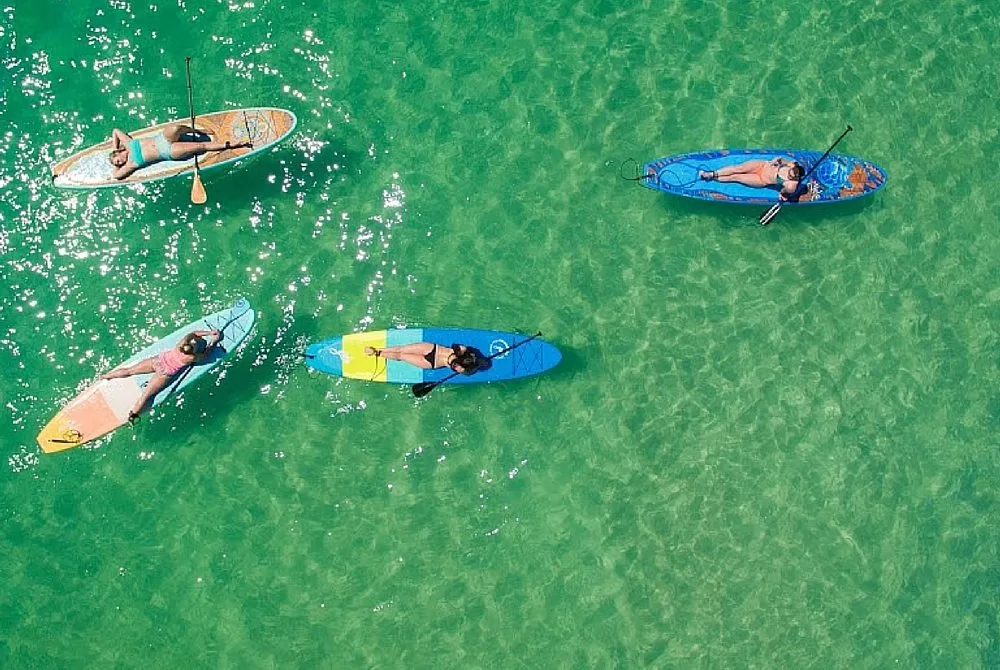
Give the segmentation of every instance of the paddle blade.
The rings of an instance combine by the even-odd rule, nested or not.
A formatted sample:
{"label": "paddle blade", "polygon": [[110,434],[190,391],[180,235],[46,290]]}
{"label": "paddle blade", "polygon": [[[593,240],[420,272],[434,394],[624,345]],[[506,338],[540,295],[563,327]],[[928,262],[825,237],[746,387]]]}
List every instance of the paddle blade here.
{"label": "paddle blade", "polygon": [[205,204],[207,200],[207,195],[200,176],[200,171],[196,170],[194,174],[194,178],[192,186],[191,197],[191,202],[198,205]]}
{"label": "paddle blade", "polygon": [[425,396],[431,392],[438,384],[437,382],[424,382],[416,384],[412,387],[412,391],[415,397],[420,398]]}
{"label": "paddle blade", "polygon": [[773,205],[764,213],[760,217],[759,221],[760,225],[768,225],[778,214],[783,204],[779,201]]}

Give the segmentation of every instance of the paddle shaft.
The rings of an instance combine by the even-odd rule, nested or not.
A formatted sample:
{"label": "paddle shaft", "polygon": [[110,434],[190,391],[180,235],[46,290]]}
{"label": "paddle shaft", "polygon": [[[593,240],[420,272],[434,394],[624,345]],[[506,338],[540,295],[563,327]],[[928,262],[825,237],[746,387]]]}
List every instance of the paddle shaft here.
{"label": "paddle shaft", "polygon": [[[194,204],[204,204],[207,199],[200,175],[200,168],[197,154],[195,154],[194,159],[195,172],[192,187],[191,199]],[[193,94],[191,80],[190,57],[185,57],[187,85],[190,119],[192,131],[196,132],[194,111],[193,104]]]}
{"label": "paddle shaft", "polygon": [[251,151],[253,148],[253,142],[246,112],[244,109],[243,113],[244,123],[248,134],[247,137],[247,141],[249,142]]}
{"label": "paddle shaft", "polygon": [[[426,382],[417,384],[412,387],[415,397],[422,397],[426,395],[439,385],[451,380],[461,374],[460,372],[454,372],[440,380],[435,382]],[[521,346],[541,336],[543,334],[539,331],[534,335],[518,343],[489,356],[486,360],[492,360]]]}
{"label": "paddle shaft", "polygon": [[849,124],[845,130],[829,148],[813,166],[806,173],[800,182],[802,185],[816,169],[822,161],[826,159],[833,150],[842,140],[847,134],[853,130],[853,129]]}
{"label": "paddle shaft", "polygon": [[[186,67],[187,89],[192,132],[196,130],[195,123],[195,118],[193,106],[193,92],[191,80],[191,70],[190,65],[191,61],[191,57],[186,57],[185,61]],[[196,154],[195,160],[196,172],[198,169],[198,159]]]}
{"label": "paddle shaft", "polygon": [[[808,170],[800,181],[796,192],[807,182],[808,178],[817,168],[830,154],[833,150],[853,128],[848,124],[845,130],[812,167]],[[760,217],[760,225],[766,225],[776,217],[783,203],[780,199]]]}
{"label": "paddle shaft", "polygon": [[[167,397],[172,394],[186,377],[194,366],[193,364],[187,366],[183,372],[171,386],[165,397]],[[220,336],[225,332],[223,331],[245,312],[242,312],[240,315],[234,316],[219,329]],[[220,343],[221,339],[212,345],[212,349]]]}

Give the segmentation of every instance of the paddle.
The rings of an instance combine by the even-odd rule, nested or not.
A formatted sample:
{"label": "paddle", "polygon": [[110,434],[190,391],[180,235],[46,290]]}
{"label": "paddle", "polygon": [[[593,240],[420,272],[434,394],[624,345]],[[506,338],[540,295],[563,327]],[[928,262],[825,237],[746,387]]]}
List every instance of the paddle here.
{"label": "paddle", "polygon": [[[186,368],[178,377],[169,389],[164,397],[165,398],[171,395],[194,367],[194,364],[190,364]],[[230,325],[245,312],[241,312],[240,314],[232,317],[219,329],[220,336],[224,333],[225,329]],[[213,348],[221,343],[222,339],[221,337],[212,347]],[[210,327],[207,321],[205,325]]]}
{"label": "paddle", "polygon": [[[846,129],[840,136],[802,178],[799,182],[796,192],[805,184],[808,178],[815,170],[823,160],[827,158],[828,156],[839,143],[853,129],[849,124]],[[780,199],[774,205],[761,215],[759,221],[760,225],[768,225],[779,213],[784,202]]]}
{"label": "paddle", "polygon": [[[434,382],[424,382],[416,384],[412,387],[413,395],[418,398],[424,397],[439,385],[444,383],[463,373],[458,372],[455,372],[438,381]],[[534,335],[516,344],[502,350],[489,356],[486,360],[491,360],[521,346],[526,343],[541,336],[543,334],[539,331]]]}
{"label": "paddle", "polygon": [[[200,169],[197,154],[194,158],[195,166],[195,171],[191,194],[191,200],[193,204],[204,204],[207,200],[207,195],[200,176]],[[191,118],[191,127],[195,130],[195,118],[193,106],[193,100],[190,65],[191,57],[186,57],[185,61],[186,67],[189,110]]]}
{"label": "paddle", "polygon": [[67,429],[63,434],[64,439],[57,439],[53,438],[48,441],[61,444],[78,444],[83,435],[79,431],[74,429]]}
{"label": "paddle", "polygon": [[248,139],[247,140],[250,145],[250,149],[253,150],[253,140],[247,118],[246,112],[244,109],[243,114],[244,122],[248,135],[247,134]]}

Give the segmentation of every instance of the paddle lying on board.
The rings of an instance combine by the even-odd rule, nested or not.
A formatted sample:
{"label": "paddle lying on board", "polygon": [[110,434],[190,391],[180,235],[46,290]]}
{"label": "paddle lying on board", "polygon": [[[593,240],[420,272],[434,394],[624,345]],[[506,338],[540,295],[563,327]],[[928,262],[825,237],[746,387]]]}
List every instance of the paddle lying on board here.
{"label": "paddle lying on board", "polygon": [[[808,178],[839,143],[853,129],[849,124],[846,129],[821,157],[808,171],[799,182],[796,192],[806,183]],[[783,204],[783,200],[779,200],[760,216],[759,221],[760,225],[768,225],[779,213]]]}
{"label": "paddle lying on board", "polygon": [[[223,338],[222,336],[227,328],[237,320],[243,314],[241,313],[232,317],[223,325],[218,329],[220,336],[218,340],[209,348],[204,352],[206,356],[210,350],[221,343]],[[172,394],[195,365],[188,365],[184,371],[172,385],[167,394],[168,396]],[[205,322],[206,327],[211,328],[210,324]]]}
{"label": "paddle lying on board", "polygon": [[[414,396],[419,398],[425,396],[438,386],[456,377],[462,373],[458,372],[454,372],[438,381],[432,382],[424,382],[413,385],[412,389]],[[534,335],[502,350],[488,356],[486,360],[491,360],[511,351],[541,336],[543,334],[539,331]]]}
{"label": "paddle lying on board", "polygon": [[247,131],[247,140],[250,146],[251,151],[254,148],[253,143],[253,137],[251,133],[246,113],[247,112],[243,111],[243,118],[245,127]]}
{"label": "paddle lying on board", "polygon": [[[202,183],[197,155],[194,156],[194,176],[191,194],[191,201],[195,204],[204,204],[207,200],[207,194]],[[186,68],[189,109],[191,120],[191,128],[195,129],[195,118],[193,106],[193,101],[190,66],[191,58],[186,56],[185,60]]]}

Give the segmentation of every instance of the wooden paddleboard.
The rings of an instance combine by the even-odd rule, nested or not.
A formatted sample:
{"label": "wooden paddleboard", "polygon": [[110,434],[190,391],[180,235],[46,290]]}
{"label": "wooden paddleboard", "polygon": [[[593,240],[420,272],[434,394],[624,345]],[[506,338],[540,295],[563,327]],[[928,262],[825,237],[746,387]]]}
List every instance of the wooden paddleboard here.
{"label": "wooden paddleboard", "polygon": [[[217,168],[269,150],[292,133],[297,124],[297,118],[291,111],[275,108],[248,108],[217,112],[196,117],[194,127],[213,132],[215,141],[237,143],[251,139],[254,148],[241,148],[203,154],[198,160],[201,171]],[[160,180],[191,172],[194,168],[194,160],[182,161],[163,161],[140,169],[125,179],[119,181],[113,177],[114,167],[108,159],[112,144],[108,140],[78,152],[57,164],[52,171],[53,184],[59,188],[80,189],[106,188]],[[171,123],[190,125],[190,117],[141,129],[128,133],[135,139],[147,138],[156,134]],[[110,139],[112,128],[108,127],[107,134]]]}
{"label": "wooden paddleboard", "polygon": [[[53,453],[86,444],[115,430],[127,422],[129,412],[141,395],[152,374],[140,374],[129,377],[97,381],[65,405],[39,433],[37,440],[44,453]],[[155,407],[180,390],[193,383],[233,352],[247,337],[255,321],[255,314],[247,300],[241,298],[235,305],[183,326],[137,353],[115,368],[127,367],[175,346],[187,334],[195,330],[222,330],[223,338],[207,358],[178,374],[176,379],[152,399],[151,405]]]}

